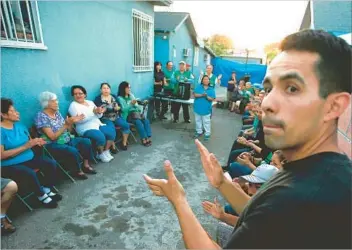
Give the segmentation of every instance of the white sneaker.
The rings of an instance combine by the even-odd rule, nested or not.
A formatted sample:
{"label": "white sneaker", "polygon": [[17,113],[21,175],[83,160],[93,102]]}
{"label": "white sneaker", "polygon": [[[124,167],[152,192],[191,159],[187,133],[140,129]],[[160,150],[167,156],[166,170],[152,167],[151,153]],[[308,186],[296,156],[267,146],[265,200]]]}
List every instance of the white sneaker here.
{"label": "white sneaker", "polygon": [[102,153],[98,155],[98,157],[102,162],[107,163],[111,161],[112,159],[108,157],[105,153],[106,152],[102,152]]}
{"label": "white sneaker", "polygon": [[111,155],[110,150],[105,150],[103,153],[111,160],[112,160],[115,158]]}

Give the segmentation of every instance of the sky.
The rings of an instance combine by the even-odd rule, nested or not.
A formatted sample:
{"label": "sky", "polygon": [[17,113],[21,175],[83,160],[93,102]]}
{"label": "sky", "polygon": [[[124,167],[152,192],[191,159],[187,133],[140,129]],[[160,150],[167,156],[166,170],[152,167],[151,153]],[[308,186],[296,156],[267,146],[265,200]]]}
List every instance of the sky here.
{"label": "sky", "polygon": [[233,41],[235,48],[259,49],[272,42],[278,42],[288,34],[298,31],[307,5],[307,1],[213,1],[184,1],[174,0],[173,4],[169,10],[179,12],[189,12],[196,29],[198,36],[202,38],[211,36],[213,34],[221,34],[229,36]]}

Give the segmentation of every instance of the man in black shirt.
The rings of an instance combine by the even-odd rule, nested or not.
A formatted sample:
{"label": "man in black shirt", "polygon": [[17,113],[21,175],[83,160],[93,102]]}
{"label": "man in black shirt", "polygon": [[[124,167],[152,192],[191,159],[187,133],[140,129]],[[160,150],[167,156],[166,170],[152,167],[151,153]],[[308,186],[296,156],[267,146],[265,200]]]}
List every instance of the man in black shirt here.
{"label": "man in black shirt", "polygon": [[[221,167],[215,157],[199,141],[195,142],[200,152],[203,168],[211,185],[220,191],[240,216],[233,233],[225,248],[282,248],[351,248],[351,179],[352,173],[351,162],[345,155],[341,154],[337,144],[337,120],[350,104],[351,94],[351,47],[343,40],[323,31],[313,30],[306,30],[287,36],[281,44],[281,52],[269,65],[264,83],[264,87],[267,94],[262,103],[265,142],[271,149],[281,149],[287,161],[282,170],[262,187],[250,201],[246,200],[241,190],[223,176]],[[165,167],[169,180],[157,180],[144,176],[154,194],[167,197],[174,207],[178,217],[186,247],[202,249],[219,248],[217,244],[209,237],[196,218],[187,202],[183,188],[176,178],[169,162],[166,162]]]}

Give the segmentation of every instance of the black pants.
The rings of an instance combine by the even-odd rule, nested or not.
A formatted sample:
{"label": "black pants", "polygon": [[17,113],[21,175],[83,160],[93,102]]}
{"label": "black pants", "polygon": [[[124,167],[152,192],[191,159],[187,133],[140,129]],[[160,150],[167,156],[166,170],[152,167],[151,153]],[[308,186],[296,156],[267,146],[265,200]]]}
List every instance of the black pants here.
{"label": "black pants", "polygon": [[172,105],[173,112],[172,112],[174,116],[174,120],[179,120],[179,112],[182,105],[183,114],[183,117],[185,121],[186,121],[190,120],[189,109],[189,104],[186,104],[182,103],[182,104],[177,102],[173,102]]}
{"label": "black pants", "polygon": [[[158,116],[162,116],[167,112],[168,108],[168,101],[163,101],[157,98],[156,97],[153,101],[153,107],[156,112],[156,113]],[[156,94],[156,92],[153,93]]]}

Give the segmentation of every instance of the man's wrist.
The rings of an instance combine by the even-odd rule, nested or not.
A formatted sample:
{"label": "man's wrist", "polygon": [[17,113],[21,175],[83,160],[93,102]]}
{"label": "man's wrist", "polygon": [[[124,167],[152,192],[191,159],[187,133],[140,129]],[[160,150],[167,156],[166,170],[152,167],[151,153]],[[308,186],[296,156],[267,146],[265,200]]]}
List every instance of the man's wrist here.
{"label": "man's wrist", "polygon": [[188,203],[186,196],[182,196],[184,197],[180,197],[176,199],[173,201],[171,201],[171,204],[174,206],[175,210],[179,209],[185,206],[189,206]]}

